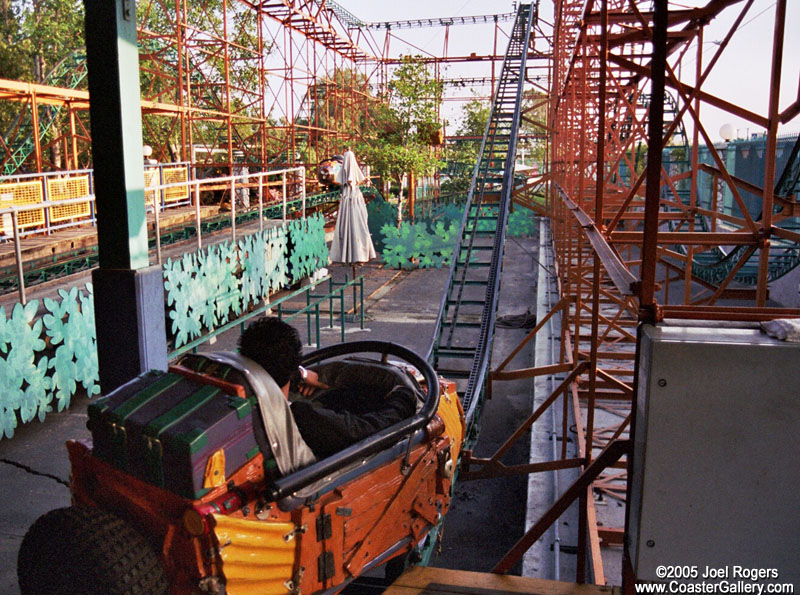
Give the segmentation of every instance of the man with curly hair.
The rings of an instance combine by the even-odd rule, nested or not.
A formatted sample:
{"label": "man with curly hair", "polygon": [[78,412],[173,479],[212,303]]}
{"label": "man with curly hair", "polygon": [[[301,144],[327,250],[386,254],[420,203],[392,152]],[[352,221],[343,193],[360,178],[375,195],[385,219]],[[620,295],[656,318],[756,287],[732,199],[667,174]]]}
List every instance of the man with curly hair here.
{"label": "man with curly hair", "polygon": [[[410,417],[415,413],[419,392],[399,370],[395,372],[388,366],[376,363],[337,361],[325,364],[316,369],[305,369],[300,364],[302,360],[302,345],[297,330],[276,317],[263,317],[251,323],[239,338],[239,350],[241,354],[257,363],[267,371],[291,403],[292,414],[303,438],[318,459],[327,457],[381,430]],[[299,398],[289,397],[292,388],[303,397]]]}

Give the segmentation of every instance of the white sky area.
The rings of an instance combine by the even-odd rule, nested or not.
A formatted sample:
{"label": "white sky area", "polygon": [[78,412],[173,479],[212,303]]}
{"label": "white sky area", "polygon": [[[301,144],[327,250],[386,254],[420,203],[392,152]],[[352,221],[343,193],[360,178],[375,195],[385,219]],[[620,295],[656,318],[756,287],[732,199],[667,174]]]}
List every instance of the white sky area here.
{"label": "white sky area", "polygon": [[[764,116],[768,114],[775,0],[756,0],[704,85],[704,90]],[[507,13],[513,10],[511,1],[470,0],[411,0],[397,1],[375,0],[339,0],[339,4],[365,22]],[[780,111],[797,100],[800,78],[800,0],[788,0],[783,57],[783,72],[780,93]],[[394,29],[389,52],[394,56],[401,54],[419,54],[421,49],[435,55],[442,55],[444,44],[444,28]],[[475,51],[478,55],[492,53],[494,24],[450,27],[448,50],[449,56],[463,56]],[[740,139],[765,130],[745,120],[704,104],[701,108],[701,120],[712,141],[721,140],[720,129],[727,122]],[[741,2],[727,9],[706,27],[703,46],[703,64],[707,63],[718,48],[716,43],[723,39],[746,3]],[[451,64],[443,74],[444,79],[474,76],[490,76],[489,63]],[[455,132],[462,102],[451,100],[445,103],[441,114],[451,122],[448,132]],[[694,73],[687,73],[686,68],[694,69],[695,42],[683,62],[682,81],[693,84]],[[472,89],[448,89],[449,96],[489,96],[489,86]],[[504,54],[512,21],[501,23],[503,31],[497,41],[498,53]],[[541,0],[540,16],[552,23],[553,5],[551,0]],[[671,3],[671,8],[706,5],[710,0],[683,0]],[[800,133],[800,117],[779,128],[781,133]],[[382,48],[385,29],[371,31]],[[402,44],[402,39],[414,44],[418,49]]]}

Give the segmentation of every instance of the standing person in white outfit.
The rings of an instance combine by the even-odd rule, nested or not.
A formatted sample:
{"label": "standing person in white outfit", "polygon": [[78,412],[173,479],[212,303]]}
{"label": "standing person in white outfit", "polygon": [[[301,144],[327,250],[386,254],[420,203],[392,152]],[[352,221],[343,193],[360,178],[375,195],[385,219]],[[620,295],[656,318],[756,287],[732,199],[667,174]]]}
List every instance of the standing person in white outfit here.
{"label": "standing person in white outfit", "polygon": [[336,180],[342,188],[338,217],[336,223],[334,236],[329,253],[331,261],[354,264],[366,262],[376,257],[376,254],[368,227],[368,217],[365,201],[358,185],[366,179],[358,165],[355,155],[348,146],[344,154],[342,167],[337,175]]}

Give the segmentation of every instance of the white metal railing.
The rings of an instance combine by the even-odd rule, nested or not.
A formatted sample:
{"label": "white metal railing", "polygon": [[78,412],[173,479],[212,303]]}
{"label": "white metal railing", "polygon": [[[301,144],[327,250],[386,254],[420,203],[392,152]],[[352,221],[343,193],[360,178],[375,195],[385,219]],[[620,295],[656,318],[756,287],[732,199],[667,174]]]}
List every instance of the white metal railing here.
{"label": "white metal railing", "polygon": [[[211,187],[218,190],[221,184],[230,189],[231,203],[231,235],[235,242],[236,236],[237,189],[246,189],[257,188],[259,220],[259,231],[263,230],[264,188],[277,184],[277,179],[270,185],[270,178],[279,178],[281,190],[282,220],[286,221],[289,201],[297,199],[297,195],[288,196],[287,181],[293,174],[298,185],[302,217],[306,217],[306,175],[304,166],[232,176],[191,180],[166,184],[160,184],[146,188],[163,194],[167,189],[185,188],[195,208],[196,244],[198,250],[202,249],[202,237],[200,199],[201,192],[206,191]],[[26,234],[20,230],[19,221],[20,214],[30,211],[62,207],[89,202],[92,206],[92,213],[96,213],[94,193],[85,196],[69,199],[43,202],[27,205],[14,205],[0,209],[0,221],[9,216],[12,233],[7,238],[14,242],[19,295],[21,304],[26,304],[26,293],[20,241]],[[156,253],[156,264],[162,264],[160,223],[160,209],[153,209]],[[96,221],[93,216],[92,225]]]}

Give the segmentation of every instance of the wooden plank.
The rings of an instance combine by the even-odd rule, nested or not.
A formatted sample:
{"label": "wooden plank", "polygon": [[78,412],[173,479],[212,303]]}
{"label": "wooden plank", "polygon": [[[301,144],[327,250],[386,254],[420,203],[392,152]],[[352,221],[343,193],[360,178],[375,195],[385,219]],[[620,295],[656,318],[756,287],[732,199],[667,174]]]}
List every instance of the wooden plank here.
{"label": "wooden plank", "polygon": [[410,569],[403,574],[385,591],[385,595],[438,594],[493,595],[515,593],[550,595],[619,595],[622,591],[616,587],[593,585],[586,585],[541,579],[488,573],[483,573],[417,566]]}

